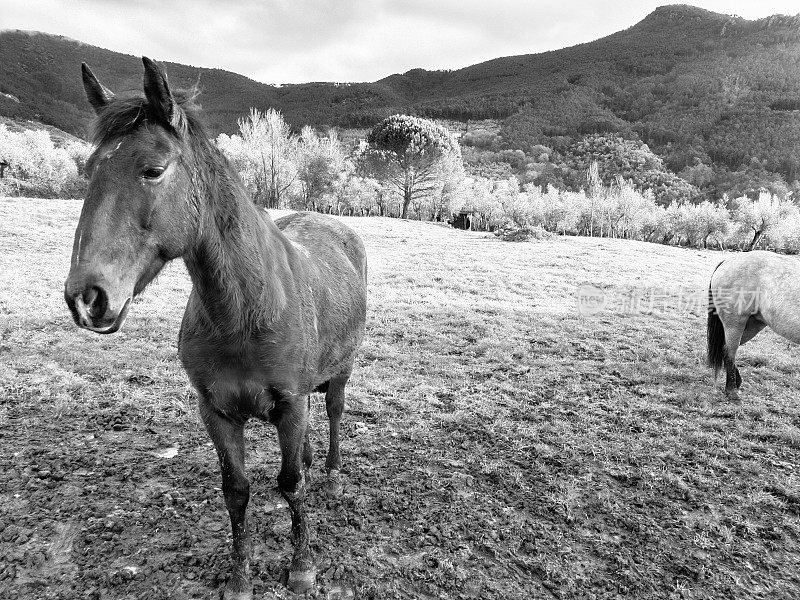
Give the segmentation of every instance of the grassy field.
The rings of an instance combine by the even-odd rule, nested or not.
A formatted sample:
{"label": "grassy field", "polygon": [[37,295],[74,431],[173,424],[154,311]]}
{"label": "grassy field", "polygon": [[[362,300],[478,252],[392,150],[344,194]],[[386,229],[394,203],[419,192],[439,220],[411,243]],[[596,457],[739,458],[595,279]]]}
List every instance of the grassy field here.
{"label": "grassy field", "polygon": [[[341,499],[328,500],[319,488],[327,431],[322,397],[315,397],[313,424],[316,455],[309,503],[319,575],[314,598],[800,598],[800,355],[795,347],[767,330],[741,350],[742,403],[727,402],[704,363],[705,307],[702,302],[710,273],[722,254],[623,241],[562,237],[519,245],[431,224],[374,218],[344,220],[364,238],[371,264],[368,333],[349,389],[342,448],[347,484]],[[176,335],[190,287],[182,265],[174,263],[134,305],[124,331],[112,336],[95,336],[74,327],[62,299],[79,201],[0,199],[0,554],[0,598],[216,598],[227,568],[228,536],[216,458],[197,416],[194,397],[176,357]],[[255,422],[248,430],[257,598],[291,597],[280,582],[289,559],[289,516],[275,489],[279,455],[273,430]],[[583,285],[603,291],[608,304],[594,315],[579,315],[575,292]]]}

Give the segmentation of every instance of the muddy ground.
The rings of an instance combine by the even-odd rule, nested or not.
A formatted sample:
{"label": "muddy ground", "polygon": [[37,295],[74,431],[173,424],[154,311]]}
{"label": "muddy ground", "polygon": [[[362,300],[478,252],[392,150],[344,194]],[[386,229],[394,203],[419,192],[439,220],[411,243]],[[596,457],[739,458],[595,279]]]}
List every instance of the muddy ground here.
{"label": "muddy ground", "polygon": [[[350,387],[343,427],[344,494],[329,499],[321,488],[327,429],[322,396],[314,396],[313,436],[316,452],[308,502],[318,574],[315,598],[800,598],[800,362],[796,348],[766,331],[742,352],[743,402],[727,403],[702,363],[705,313],[677,302],[682,292],[670,288],[675,304],[634,314],[611,302],[604,312],[587,319],[575,312],[575,286],[591,283],[618,299],[630,285],[642,289],[670,282],[702,289],[720,255],[615,240],[555,239],[517,245],[434,226],[383,219],[347,220],[365,238],[371,262],[369,329]],[[230,537],[215,453],[197,417],[194,398],[176,358],[175,339],[189,284],[181,268],[170,269],[134,306],[124,332],[98,337],[74,329],[60,295],[79,203],[15,199],[0,202],[0,543],[0,598],[218,598],[228,570]],[[275,487],[279,457],[273,428],[253,422],[248,431],[256,598],[293,597],[283,585],[290,555],[290,517]]]}

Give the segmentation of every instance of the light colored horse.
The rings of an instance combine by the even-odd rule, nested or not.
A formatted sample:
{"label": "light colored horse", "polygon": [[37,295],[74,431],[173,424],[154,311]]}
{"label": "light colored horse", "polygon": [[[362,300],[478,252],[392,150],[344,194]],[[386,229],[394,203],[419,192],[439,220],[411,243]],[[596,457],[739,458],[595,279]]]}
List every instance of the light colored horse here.
{"label": "light colored horse", "polygon": [[709,308],[707,328],[708,350],[708,362],[717,374],[724,365],[726,372],[725,394],[732,399],[738,399],[738,389],[741,385],[741,377],[735,363],[736,354],[739,346],[749,341],[766,326],[790,341],[800,344],[800,259],[764,251],[752,251],[735,255],[721,262],[712,274],[709,286]]}

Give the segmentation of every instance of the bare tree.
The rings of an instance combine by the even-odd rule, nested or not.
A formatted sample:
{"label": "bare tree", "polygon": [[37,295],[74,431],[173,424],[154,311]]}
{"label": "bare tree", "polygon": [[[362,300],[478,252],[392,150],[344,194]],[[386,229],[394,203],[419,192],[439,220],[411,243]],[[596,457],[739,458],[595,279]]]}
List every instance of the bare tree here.
{"label": "bare tree", "polygon": [[268,208],[280,208],[285,202],[285,197],[297,180],[297,139],[291,135],[289,127],[279,112],[271,109],[264,113],[252,108],[249,117],[239,120],[240,134],[231,136],[223,134],[217,138],[217,144],[233,161],[250,191],[255,202]]}

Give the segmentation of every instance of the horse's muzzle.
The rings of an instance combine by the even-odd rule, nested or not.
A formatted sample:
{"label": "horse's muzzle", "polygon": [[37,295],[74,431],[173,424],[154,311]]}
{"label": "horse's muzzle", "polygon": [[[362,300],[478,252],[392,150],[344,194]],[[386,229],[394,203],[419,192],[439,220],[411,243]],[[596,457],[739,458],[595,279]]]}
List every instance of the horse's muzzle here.
{"label": "horse's muzzle", "polygon": [[128,296],[120,310],[115,310],[110,304],[108,293],[101,287],[97,285],[89,286],[82,290],[71,290],[69,279],[65,285],[65,300],[72,314],[74,321],[80,327],[101,334],[110,334],[119,330],[127,317],[132,298]]}

